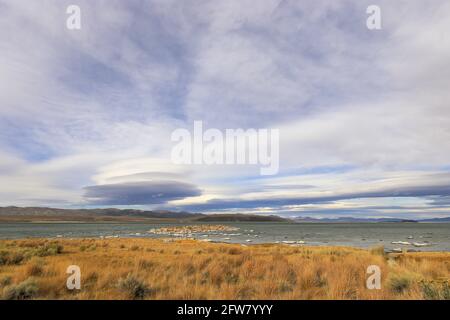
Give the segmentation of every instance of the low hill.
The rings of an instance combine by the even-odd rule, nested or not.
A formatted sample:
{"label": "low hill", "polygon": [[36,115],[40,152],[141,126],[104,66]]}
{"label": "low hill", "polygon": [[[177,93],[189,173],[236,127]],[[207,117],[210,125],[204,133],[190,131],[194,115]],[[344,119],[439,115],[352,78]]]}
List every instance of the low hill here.
{"label": "low hill", "polygon": [[42,207],[0,207],[0,222],[84,222],[181,222],[218,222],[249,221],[262,222],[266,221],[277,222],[289,221],[278,216],[268,216],[237,214],[218,214],[210,215],[197,213],[166,211],[162,210],[152,211],[129,209],[118,209],[114,208],[100,209],[62,209]]}
{"label": "low hill", "polygon": [[194,214],[186,212],[158,211],[150,211],[130,209],[117,209],[113,208],[101,209],[61,209],[42,207],[0,207],[0,221],[27,221],[31,222],[36,221],[81,221],[85,222],[106,221],[134,221],[157,220],[175,220],[194,219],[204,215],[200,214]]}
{"label": "low hill", "polygon": [[292,221],[299,223],[421,223],[426,222],[441,223],[450,222],[450,217],[441,218],[419,219],[414,219],[416,220],[411,219],[391,218],[360,218],[348,217],[326,218],[302,217],[295,217]]}
{"label": "low hill", "polygon": [[289,222],[290,220],[283,218],[279,216],[272,215],[266,216],[260,215],[238,214],[212,214],[210,215],[204,215],[197,218],[194,220],[201,222],[211,222],[215,221],[220,222],[220,221],[241,222],[252,222],[250,221],[259,222]]}
{"label": "low hill", "polygon": [[445,217],[443,218],[436,218],[426,219],[420,220],[421,222],[425,222],[442,223],[450,223],[450,217]]}

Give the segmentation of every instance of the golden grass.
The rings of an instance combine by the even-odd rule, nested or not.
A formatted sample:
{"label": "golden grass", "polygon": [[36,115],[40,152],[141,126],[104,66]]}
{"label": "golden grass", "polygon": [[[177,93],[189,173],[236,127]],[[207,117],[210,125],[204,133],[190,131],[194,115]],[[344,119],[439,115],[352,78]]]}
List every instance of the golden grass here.
{"label": "golden grass", "polygon": [[[148,239],[99,239],[49,240],[34,240],[0,241],[0,297],[14,299],[131,299],[135,298],[156,299],[449,299],[450,253],[412,253],[384,255],[381,249],[368,250],[339,247],[294,247],[283,245],[258,245],[244,246],[236,244],[220,244],[186,240],[168,241]],[[379,291],[366,289],[366,270],[369,265],[378,265],[382,272],[382,287]],[[81,269],[81,290],[70,291],[66,287],[68,265],[78,265]]]}

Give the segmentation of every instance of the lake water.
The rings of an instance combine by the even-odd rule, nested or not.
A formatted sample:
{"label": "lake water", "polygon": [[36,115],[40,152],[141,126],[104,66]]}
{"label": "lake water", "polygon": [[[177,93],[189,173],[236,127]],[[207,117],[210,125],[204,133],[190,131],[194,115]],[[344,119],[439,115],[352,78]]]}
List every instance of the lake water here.
{"label": "lake water", "polygon": [[[424,251],[450,251],[450,223],[319,223],[296,224],[288,223],[217,223],[239,228],[239,231],[227,232],[206,235],[202,233],[194,236],[199,239],[209,239],[213,241],[250,244],[255,243],[273,243],[285,241],[304,241],[306,245],[338,245],[367,248],[379,245],[384,245],[386,249],[400,248],[402,247]],[[0,223],[0,239],[18,239],[30,237],[50,238],[57,237],[71,238],[90,237],[146,237],[150,238],[165,237],[147,233],[148,230],[165,226],[186,225],[182,224],[111,223]],[[427,242],[431,244],[427,247],[415,248],[411,245],[390,244],[394,241],[418,242],[422,243]]]}

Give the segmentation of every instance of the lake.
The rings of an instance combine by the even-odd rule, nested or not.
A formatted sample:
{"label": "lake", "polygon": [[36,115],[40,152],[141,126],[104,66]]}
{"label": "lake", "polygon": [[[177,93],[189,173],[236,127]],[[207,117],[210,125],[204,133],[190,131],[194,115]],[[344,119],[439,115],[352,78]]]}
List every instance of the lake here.
{"label": "lake", "polygon": [[[234,223],[216,223],[236,227],[240,231],[209,234],[196,234],[194,238],[223,242],[252,244],[259,243],[273,243],[287,241],[304,241],[305,245],[336,245],[366,248],[380,245],[384,245],[386,249],[400,248],[402,247],[424,251],[450,251],[450,223],[305,223],[301,224],[287,223],[263,223],[238,222]],[[58,237],[71,238],[125,237],[129,238],[138,237],[154,238],[167,236],[156,235],[147,233],[149,229],[184,224],[170,223],[155,224],[145,223],[0,223],[0,239],[18,239],[31,237],[48,238]],[[390,244],[394,241],[429,243],[430,246],[418,248],[408,245]]]}

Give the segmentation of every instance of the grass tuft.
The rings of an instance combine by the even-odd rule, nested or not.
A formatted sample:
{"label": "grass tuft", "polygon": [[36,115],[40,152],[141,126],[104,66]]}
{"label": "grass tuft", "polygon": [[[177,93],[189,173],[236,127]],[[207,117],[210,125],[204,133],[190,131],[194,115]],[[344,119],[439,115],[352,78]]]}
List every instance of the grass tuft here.
{"label": "grass tuft", "polygon": [[139,299],[143,299],[150,293],[150,289],[144,282],[133,275],[129,273],[126,278],[120,278],[118,282],[117,287],[122,291],[126,293],[129,298],[135,300]]}
{"label": "grass tuft", "polygon": [[16,285],[11,285],[5,288],[3,295],[3,299],[8,300],[26,300],[31,299],[37,296],[39,289],[36,282],[35,282],[34,278],[28,278],[28,279]]}

